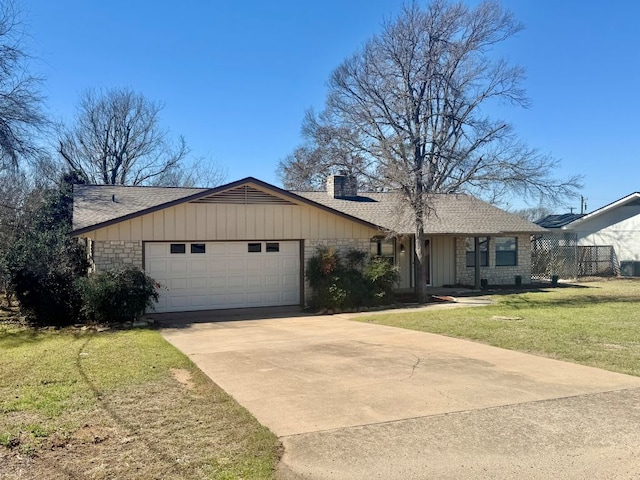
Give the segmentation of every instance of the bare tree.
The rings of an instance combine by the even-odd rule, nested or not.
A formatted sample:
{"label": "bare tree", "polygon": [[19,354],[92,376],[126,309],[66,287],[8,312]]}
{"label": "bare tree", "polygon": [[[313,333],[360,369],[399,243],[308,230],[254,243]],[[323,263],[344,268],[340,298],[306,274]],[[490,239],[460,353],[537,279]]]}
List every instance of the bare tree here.
{"label": "bare tree", "polygon": [[[557,181],[551,176],[557,161],[527,146],[516,137],[511,126],[502,119],[492,119],[487,114],[487,108],[501,101],[525,108],[529,104],[521,85],[524,75],[523,69],[491,56],[493,47],[517,33],[523,27],[498,2],[484,1],[473,9],[461,3],[452,4],[444,0],[434,0],[423,9],[415,3],[407,4],[396,19],[385,23],[381,33],[371,38],[362,49],[343,62],[330,77],[325,109],[319,116],[306,117],[303,131],[312,147],[321,151],[339,146],[340,150],[358,158],[358,174],[387,190],[401,192],[410,208],[416,241],[416,278],[425,278],[425,224],[435,212],[430,208],[429,194],[466,192],[493,200],[499,199],[507,193],[539,198],[560,197],[570,194],[579,186],[577,177]],[[419,300],[424,301],[427,293],[425,282],[417,282]],[[287,164],[281,164],[287,179],[289,175]]]}
{"label": "bare tree", "polygon": [[78,173],[89,183],[101,184],[140,185],[152,183],[155,179],[169,174],[180,167],[181,162],[189,151],[183,138],[179,137],[174,143],[170,140],[168,131],[159,126],[159,116],[162,106],[129,89],[113,89],[104,91],[89,90],[82,96],[78,107],[74,125],[61,133],[59,143],[59,153],[70,169]]}
{"label": "bare tree", "polygon": [[527,220],[533,222],[540,220],[547,216],[552,214],[553,212],[548,206],[542,205],[535,206],[513,210],[513,214],[514,213]]}
{"label": "bare tree", "polygon": [[22,49],[24,33],[18,9],[11,0],[2,0],[0,4],[0,167],[17,169],[21,158],[31,158],[41,153],[35,140],[48,123],[42,111],[42,98],[39,91],[41,79],[28,72],[28,54]]}
{"label": "bare tree", "polygon": [[166,172],[154,178],[151,184],[157,186],[171,186],[194,187],[208,188],[222,185],[227,179],[228,174],[227,169],[221,166],[212,160],[204,157],[198,157],[193,159],[184,161],[181,165]]}

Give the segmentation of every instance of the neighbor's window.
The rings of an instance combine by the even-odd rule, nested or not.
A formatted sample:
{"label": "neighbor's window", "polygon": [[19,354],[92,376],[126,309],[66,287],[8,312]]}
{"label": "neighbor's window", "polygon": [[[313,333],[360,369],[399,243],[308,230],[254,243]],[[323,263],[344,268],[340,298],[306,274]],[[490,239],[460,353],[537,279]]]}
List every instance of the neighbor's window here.
{"label": "neighbor's window", "polygon": [[253,253],[261,252],[262,250],[262,244],[260,243],[248,243],[248,252]]}
{"label": "neighbor's window", "polygon": [[[475,237],[466,237],[465,241],[466,247],[466,267],[475,267]],[[488,249],[489,237],[479,237],[480,262],[480,266],[484,267],[489,265],[488,258]]]}
{"label": "neighbor's window", "polygon": [[497,237],[495,240],[496,266],[513,266],[517,265],[517,237]]}
{"label": "neighbor's window", "polygon": [[394,239],[389,239],[373,238],[370,243],[370,252],[372,256],[386,258],[391,264],[395,264],[395,243]]}
{"label": "neighbor's window", "polygon": [[192,255],[193,254],[202,254],[206,253],[206,249],[205,244],[191,244],[190,246]]}
{"label": "neighbor's window", "polygon": [[270,242],[266,243],[266,252],[279,252],[279,243],[268,243]]}
{"label": "neighbor's window", "polygon": [[183,243],[179,244],[170,244],[170,253],[173,254],[182,254],[186,253],[186,245]]}

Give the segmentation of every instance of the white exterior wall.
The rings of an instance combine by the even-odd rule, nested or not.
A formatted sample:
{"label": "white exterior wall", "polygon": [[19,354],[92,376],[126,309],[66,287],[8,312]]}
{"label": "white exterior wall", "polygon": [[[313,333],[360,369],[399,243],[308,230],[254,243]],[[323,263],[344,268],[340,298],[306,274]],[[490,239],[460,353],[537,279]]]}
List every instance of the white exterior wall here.
{"label": "white exterior wall", "polygon": [[566,229],[577,233],[578,246],[605,246],[610,245],[614,247],[618,261],[640,261],[640,205],[632,205],[628,206],[621,206],[592,218],[578,223],[574,229]]}

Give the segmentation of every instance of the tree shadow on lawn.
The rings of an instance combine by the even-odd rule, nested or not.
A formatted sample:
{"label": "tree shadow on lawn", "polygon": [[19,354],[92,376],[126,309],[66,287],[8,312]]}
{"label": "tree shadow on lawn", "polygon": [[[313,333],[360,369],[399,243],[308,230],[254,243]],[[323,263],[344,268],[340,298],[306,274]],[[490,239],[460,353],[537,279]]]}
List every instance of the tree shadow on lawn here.
{"label": "tree shadow on lawn", "polygon": [[34,345],[43,341],[47,341],[51,339],[51,334],[59,334],[73,337],[75,340],[84,338],[88,338],[98,333],[97,331],[92,329],[84,330],[80,328],[71,326],[67,327],[38,327],[26,324],[0,326],[0,349],[7,349],[19,347],[26,344],[30,344]]}

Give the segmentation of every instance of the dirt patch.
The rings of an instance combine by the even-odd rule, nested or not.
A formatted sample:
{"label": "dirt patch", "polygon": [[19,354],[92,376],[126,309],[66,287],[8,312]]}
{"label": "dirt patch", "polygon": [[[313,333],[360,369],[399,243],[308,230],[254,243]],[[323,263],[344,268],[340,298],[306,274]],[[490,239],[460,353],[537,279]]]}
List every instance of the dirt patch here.
{"label": "dirt patch", "polygon": [[[187,480],[214,478],[270,478],[269,468],[263,474],[244,471],[244,465],[248,465],[257,457],[265,457],[265,464],[269,465],[278,452],[279,444],[245,411],[214,384],[195,377],[199,374],[176,368],[171,371],[173,377],[153,383],[147,383],[143,389],[136,388],[104,395],[97,409],[81,413],[81,425],[70,432],[57,431],[40,440],[26,453],[19,444],[12,448],[0,447],[0,479],[5,480],[21,480],[27,478],[56,479],[99,479],[140,480],[164,478]],[[62,423],[78,421],[75,417],[63,419]]]}
{"label": "dirt patch", "polygon": [[171,373],[177,381],[191,391],[195,386],[191,373],[187,370],[183,369],[179,369],[173,368],[175,369],[171,369]]}

